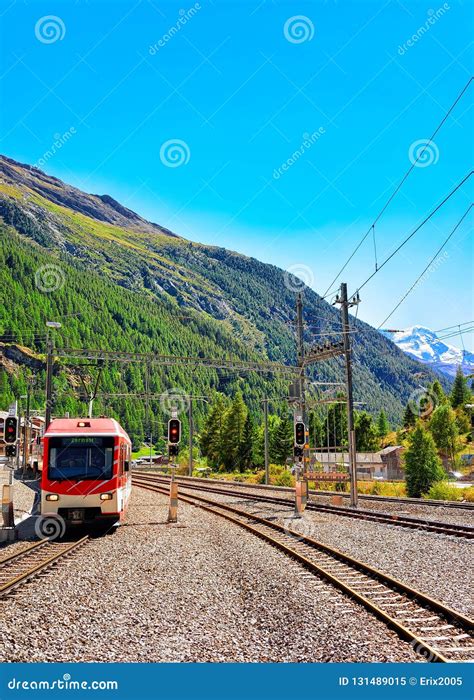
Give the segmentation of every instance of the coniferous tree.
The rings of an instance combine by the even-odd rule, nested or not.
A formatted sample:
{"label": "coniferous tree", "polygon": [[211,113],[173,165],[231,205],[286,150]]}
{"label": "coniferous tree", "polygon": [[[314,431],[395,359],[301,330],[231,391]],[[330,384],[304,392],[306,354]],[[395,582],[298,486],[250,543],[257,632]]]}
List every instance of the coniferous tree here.
{"label": "coniferous tree", "polygon": [[430,391],[434,399],[437,406],[441,405],[447,402],[448,398],[445,393],[439,381],[435,380],[430,387]]}
{"label": "coniferous tree", "polygon": [[293,424],[288,415],[283,415],[280,419],[279,424],[275,433],[272,449],[272,460],[281,465],[285,464],[286,460],[292,454],[293,434]]}
{"label": "coniferous tree", "polygon": [[428,492],[432,484],[443,479],[445,475],[441,465],[441,461],[438,456],[435,443],[432,434],[425,429],[421,423],[419,423],[412,432],[409,439],[409,445],[405,454],[405,477],[408,497],[421,497],[421,495]]}
{"label": "coniferous tree", "polygon": [[249,412],[247,416],[244,427],[242,441],[240,449],[241,461],[241,465],[242,469],[250,469],[253,465],[253,454],[255,438],[255,431],[253,421]]}
{"label": "coniferous tree", "polygon": [[470,393],[467,385],[467,381],[463,373],[461,366],[459,366],[457,370],[455,379],[450,397],[452,408],[464,407],[465,404],[470,402]]}
{"label": "coniferous tree", "polygon": [[453,464],[458,445],[458,436],[459,434],[455,412],[447,403],[437,407],[433,413],[429,424],[429,428],[438,449],[445,453]]}
{"label": "coniferous tree", "polygon": [[326,443],[326,437],[324,429],[325,428],[324,423],[320,416],[316,411],[311,411],[309,415],[309,431],[310,443],[316,448],[323,447]]}
{"label": "coniferous tree", "polygon": [[384,438],[388,433],[390,427],[384,410],[382,409],[379,414],[377,421],[377,433],[380,438]]}
{"label": "coniferous tree", "polygon": [[217,469],[223,462],[223,446],[225,423],[226,402],[223,394],[217,394],[208,415],[201,434],[201,449],[203,456],[207,457],[209,466]]}
{"label": "coniferous tree", "polygon": [[356,446],[356,450],[362,452],[372,452],[378,449],[379,445],[379,442],[376,429],[373,423],[372,417],[366,412],[361,412],[355,414],[355,426]]}
{"label": "coniferous tree", "polygon": [[235,469],[242,471],[243,467],[241,448],[244,431],[247,415],[247,410],[240,390],[236,394],[229,408],[226,412],[224,420],[224,431],[222,443],[222,463],[227,471],[232,471]]}
{"label": "coniferous tree", "polygon": [[409,402],[406,406],[403,416],[403,424],[404,428],[408,429],[414,427],[416,423],[416,417]]}

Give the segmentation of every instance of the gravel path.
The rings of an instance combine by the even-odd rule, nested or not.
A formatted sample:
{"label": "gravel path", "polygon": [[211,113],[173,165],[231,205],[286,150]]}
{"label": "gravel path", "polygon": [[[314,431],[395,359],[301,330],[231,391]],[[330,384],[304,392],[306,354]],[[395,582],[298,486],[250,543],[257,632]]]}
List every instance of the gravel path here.
{"label": "gravel path", "polygon": [[[195,494],[231,503],[263,517],[277,516],[277,521],[361,560],[419,590],[470,616],[474,616],[474,599],[472,591],[473,542],[455,537],[406,529],[395,526],[339,517],[331,514],[306,511],[301,521],[288,519],[295,511],[285,507],[216,494],[205,494],[198,490]],[[183,493],[192,494],[188,488],[186,492],[183,486]]]}
{"label": "gravel path", "polygon": [[135,487],[127,523],[114,534],[93,540],[60,566],[1,602],[2,638],[0,661],[141,661],[145,662],[208,661],[420,661],[410,646],[367,612],[261,540],[223,519],[183,503],[179,505],[180,525],[164,525],[167,512],[166,498]]}

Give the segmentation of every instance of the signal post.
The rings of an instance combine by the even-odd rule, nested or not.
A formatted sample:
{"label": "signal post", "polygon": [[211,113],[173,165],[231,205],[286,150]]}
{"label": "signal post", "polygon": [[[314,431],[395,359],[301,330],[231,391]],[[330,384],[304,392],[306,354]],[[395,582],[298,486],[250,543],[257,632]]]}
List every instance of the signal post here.
{"label": "signal post", "polygon": [[179,453],[179,445],[181,438],[181,422],[177,417],[177,413],[173,410],[172,417],[168,422],[168,446],[169,462],[171,471],[169,504],[168,523],[177,523],[178,495],[178,486],[175,480],[175,471],[176,465],[171,464],[171,458],[176,457]]}
{"label": "signal post", "polygon": [[306,506],[308,497],[308,483],[306,478],[307,466],[306,462],[308,450],[308,432],[301,413],[297,410],[294,414],[294,455],[295,477],[295,516],[300,517]]}
{"label": "signal post", "polygon": [[2,527],[0,541],[10,541],[15,539],[15,528],[13,508],[13,477],[14,461],[17,455],[18,449],[18,444],[19,422],[17,414],[17,405],[16,402],[10,407],[10,414],[5,418],[4,427],[4,441],[6,445],[5,452],[8,459],[7,467],[9,468],[9,481],[8,485],[3,485],[1,497]]}

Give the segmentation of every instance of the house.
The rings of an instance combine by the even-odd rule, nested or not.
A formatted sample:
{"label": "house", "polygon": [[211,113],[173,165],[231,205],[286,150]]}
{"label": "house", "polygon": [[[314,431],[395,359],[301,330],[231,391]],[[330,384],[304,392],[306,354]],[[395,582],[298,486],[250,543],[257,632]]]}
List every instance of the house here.
{"label": "house", "polygon": [[[377,452],[371,453],[358,452],[356,455],[357,475],[358,479],[365,479],[404,480],[404,472],[401,465],[401,455],[404,448],[401,446],[391,446]],[[349,471],[349,457],[348,452],[323,452],[310,450],[311,456],[311,469],[316,471],[322,467],[324,472],[341,471]]]}

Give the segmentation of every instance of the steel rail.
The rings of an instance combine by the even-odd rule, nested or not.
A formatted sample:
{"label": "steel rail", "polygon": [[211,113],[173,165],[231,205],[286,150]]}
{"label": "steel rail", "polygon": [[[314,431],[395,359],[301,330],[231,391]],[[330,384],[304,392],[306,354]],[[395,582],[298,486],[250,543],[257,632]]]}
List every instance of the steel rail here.
{"label": "steel rail", "polygon": [[[467,539],[474,539],[474,527],[425,519],[367,510],[355,509],[344,507],[308,502],[307,509],[312,511],[329,513],[346,517],[391,525],[411,529],[419,529],[427,532],[452,536]],[[230,488],[221,488],[208,484],[186,483],[186,477],[176,477],[177,481],[181,484],[183,488],[244,498],[282,505],[292,505],[291,499],[274,496],[249,494],[236,490],[233,483]],[[168,483],[168,477],[159,475],[154,476],[137,473],[140,478],[147,479],[153,482]]]}
{"label": "steel rail", "polygon": [[13,589],[26,582],[55,563],[60,559],[64,558],[83,545],[89,540],[89,536],[85,536],[80,539],[70,544],[53,542],[50,540],[45,539],[15,554],[0,561],[0,572],[5,568],[7,569],[18,561],[23,559],[29,556],[36,555],[37,551],[43,549],[50,550],[44,546],[48,544],[55,550],[59,550],[39,562],[35,561],[34,565],[30,567],[25,571],[15,575],[11,578],[0,584],[0,598],[10,593]]}
{"label": "steel rail", "polygon": [[[442,507],[457,509],[474,510],[474,503],[466,502],[454,502],[431,499],[383,496],[363,494],[359,494],[357,498],[369,501],[392,502],[401,505],[412,505]],[[186,477],[179,477],[179,478],[197,482],[211,483],[214,484],[235,485],[239,487],[267,490],[269,489],[284,492],[291,492],[295,490],[290,487],[286,487],[262,484],[251,484],[244,482],[237,482],[219,479],[214,479],[203,477]],[[308,494],[317,496],[328,495],[330,496],[339,495],[344,498],[349,498],[349,493],[310,489]],[[138,473],[137,469],[134,473]]]}
{"label": "steel rail", "polygon": [[[445,635],[447,621],[455,622],[458,628],[468,633],[452,637],[452,642],[467,636],[473,641],[474,621],[434,599],[377,570],[372,567],[312,538],[303,536],[299,532],[233,506],[195,495],[191,497],[178,494],[178,498],[183,501],[231,521],[278,548],[317,575],[322,577],[366,608],[393,629],[404,639],[415,645],[415,649],[431,662],[446,662],[458,660],[449,658],[443,653],[444,649],[435,647],[428,642],[432,635],[423,638],[419,632],[411,630],[404,624],[404,620],[397,619],[369,596],[380,599],[380,585],[386,589],[385,594],[390,593],[402,597],[402,602],[395,602],[379,601],[389,607],[399,606],[399,614],[406,612],[405,605],[415,604],[419,608],[409,613],[416,616],[423,612],[435,613],[438,619],[438,630],[443,631],[442,638],[449,641],[450,637]],[[340,572],[331,571],[327,566],[323,566],[307,556],[308,549],[317,551],[329,556],[329,564],[345,565],[346,569],[343,575],[352,572],[351,577],[362,574],[368,580],[361,582],[362,589],[369,587],[376,581],[377,589],[361,592],[340,577]],[[134,482],[138,487],[165,495],[169,494],[167,489],[140,480],[134,476]],[[457,653],[474,654],[474,646],[446,649]],[[268,530],[278,533],[283,539],[278,539],[268,533]],[[435,632],[436,626],[430,624],[430,629]],[[427,622],[431,617],[420,620]],[[265,529],[258,529],[255,523]]]}

